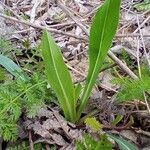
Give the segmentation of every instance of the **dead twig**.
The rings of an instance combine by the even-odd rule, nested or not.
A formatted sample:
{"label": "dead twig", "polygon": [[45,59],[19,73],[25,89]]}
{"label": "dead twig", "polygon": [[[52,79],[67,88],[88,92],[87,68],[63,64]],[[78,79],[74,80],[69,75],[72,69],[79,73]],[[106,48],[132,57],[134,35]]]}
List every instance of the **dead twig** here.
{"label": "dead twig", "polygon": [[136,131],[136,133],[145,135],[149,137],[150,139],[150,132],[144,131],[140,129]]}
{"label": "dead twig", "polygon": [[0,0],[0,5],[1,5],[9,11],[16,17],[19,19],[21,19],[21,17],[13,11],[10,7],[6,5],[2,2]]}
{"label": "dead twig", "polygon": [[32,134],[30,130],[29,132],[29,138],[30,150],[34,150],[34,144],[32,140]]}
{"label": "dead twig", "polygon": [[[150,64],[149,57],[147,54],[145,45],[141,30],[140,28],[142,27],[139,27],[143,24],[140,25],[138,15],[137,16],[137,21],[139,30],[141,37],[142,42],[145,55],[149,66],[150,68]],[[138,63],[139,76],[141,79],[141,70],[139,60],[139,41],[138,44],[138,53],[137,51],[138,61],[137,59]],[[150,114],[150,107],[147,100],[146,95],[144,90],[143,92],[144,100],[146,104],[149,114]]]}
{"label": "dead twig", "polygon": [[150,18],[150,16],[149,16],[141,23],[143,24],[138,25],[137,29],[132,33],[135,33],[141,29]]}
{"label": "dead twig", "polygon": [[83,73],[82,73],[74,68],[70,66],[67,64],[67,67],[71,70],[75,72],[85,78],[87,76]]}
{"label": "dead twig", "polygon": [[[140,34],[117,34],[116,37],[117,38],[131,37],[133,38],[138,37],[140,37]],[[142,36],[144,37],[150,37],[150,34],[146,34],[144,35]]]}
{"label": "dead twig", "polygon": [[[99,71],[102,72],[111,68],[115,67],[117,65],[115,63],[111,65],[104,68]],[[78,81],[73,82],[75,83],[75,84],[80,82],[84,82],[86,80],[86,76],[84,74],[83,78],[84,77],[82,80]]]}
{"label": "dead twig", "polygon": [[50,150],[50,148],[49,144],[46,144],[46,150]]}
{"label": "dead twig", "polygon": [[110,51],[109,50],[108,55],[119,67],[133,79],[137,80],[138,78],[139,77],[135,75],[123,62],[119,59]]}
{"label": "dead twig", "polygon": [[34,23],[36,14],[36,11],[41,2],[38,0],[36,0],[32,8],[30,15],[30,22],[33,23]]}
{"label": "dead twig", "polygon": [[58,8],[59,6],[72,20],[83,30],[86,34],[87,36],[89,34],[88,30],[87,30],[83,24],[83,23],[80,22],[68,9],[68,8],[59,1],[57,1]]}
{"label": "dead twig", "polygon": [[[143,37],[143,35],[141,29],[139,28],[140,37],[142,42],[143,47],[146,59],[148,63],[149,69],[150,67],[150,58],[147,53],[144,40]],[[140,27],[139,18],[137,14],[137,22],[139,27]],[[149,18],[150,20],[150,15]]]}
{"label": "dead twig", "polygon": [[[140,60],[139,60],[139,39],[138,39],[138,46],[137,46],[137,64],[138,64],[138,72],[139,72],[139,76],[141,78],[141,67],[140,67]],[[146,95],[145,94],[147,94],[145,91],[143,91],[143,96],[144,96],[144,98],[147,108],[150,115],[150,108],[149,108],[149,105],[146,98]],[[149,93],[148,94],[149,94]]]}
{"label": "dead twig", "polygon": [[58,34],[66,35],[67,36],[76,38],[82,40],[86,41],[87,39],[80,36],[77,36],[73,34],[58,30],[53,28],[49,28],[39,25],[34,24],[27,21],[19,20],[13,17],[5,15],[1,13],[0,12],[0,17],[2,17],[6,19],[11,20],[15,22],[21,23],[28,26],[32,26],[31,27],[43,30],[48,30],[46,31],[52,32]]}
{"label": "dead twig", "polygon": [[[28,26],[32,26],[31,27],[43,30],[48,30],[50,32],[57,33],[55,34],[60,34],[75,38],[80,40],[87,41],[88,41],[88,39],[83,37],[79,36],[69,33],[59,30],[53,28],[49,28],[44,26],[34,24],[27,21],[21,20],[20,18],[20,20],[10,16],[5,15],[1,13],[0,12],[0,17],[10,20],[14,21],[15,22],[23,24]],[[117,37],[116,38],[131,37],[138,37],[141,35],[139,34],[119,34],[115,36]],[[145,34],[147,35],[143,35],[143,37],[150,37],[150,34]]]}
{"label": "dead twig", "polygon": [[35,30],[30,28],[28,29],[17,31],[7,33],[3,36],[8,35],[19,34],[26,33],[30,31],[31,31]]}

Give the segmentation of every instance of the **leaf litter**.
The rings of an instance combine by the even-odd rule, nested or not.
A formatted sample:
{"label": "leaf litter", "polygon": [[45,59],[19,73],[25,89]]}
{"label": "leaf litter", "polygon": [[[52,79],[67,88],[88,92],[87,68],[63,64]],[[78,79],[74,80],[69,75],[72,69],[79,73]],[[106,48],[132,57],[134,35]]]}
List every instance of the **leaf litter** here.
{"label": "leaf litter", "polygon": [[[76,126],[68,122],[60,115],[58,111],[48,108],[42,108],[38,113],[35,121],[31,120],[27,120],[23,123],[25,128],[32,131],[41,138],[45,139],[50,142],[48,143],[55,144],[61,147],[61,149],[67,148],[71,144],[73,140],[82,139],[82,134],[83,134],[82,130],[76,128]],[[37,141],[39,140],[37,139],[36,139]],[[73,145],[72,146],[73,148]]]}

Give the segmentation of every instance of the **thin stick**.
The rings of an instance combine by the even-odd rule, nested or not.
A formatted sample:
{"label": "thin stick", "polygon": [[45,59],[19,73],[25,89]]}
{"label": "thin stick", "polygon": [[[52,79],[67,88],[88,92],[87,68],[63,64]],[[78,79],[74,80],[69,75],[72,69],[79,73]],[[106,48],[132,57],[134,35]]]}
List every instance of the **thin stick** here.
{"label": "thin stick", "polygon": [[31,31],[35,29],[31,28],[33,29],[29,28],[28,29],[20,30],[21,31],[16,31],[8,33],[7,32],[4,36],[6,35],[19,34],[25,33]]}
{"label": "thin stick", "polygon": [[[13,17],[5,15],[1,13],[0,12],[0,17],[10,20],[15,21],[13,22],[17,22],[28,26],[32,26],[31,27],[43,30],[48,30],[49,32],[53,32],[53,33],[65,35],[71,37],[73,37],[80,40],[87,41],[88,41],[88,39],[83,37],[79,36],[69,33],[62,31],[52,28],[50,28],[39,25],[34,24],[27,21],[21,20],[19,20]],[[117,37],[116,38],[131,37],[138,37],[141,35],[139,34],[119,34],[115,36]],[[150,34],[145,34],[147,35],[143,35],[143,37],[150,37]]]}
{"label": "thin stick", "polygon": [[15,16],[19,19],[21,19],[21,17],[13,11],[10,7],[6,5],[2,2],[0,0],[0,4],[13,14]]}
{"label": "thin stick", "polygon": [[[141,29],[139,28],[139,32],[140,32],[143,46],[146,57],[148,62],[150,68],[150,62],[148,58],[145,46],[144,40],[142,34]],[[139,60],[139,39],[138,41],[138,53],[137,51],[138,58],[137,56],[138,60],[137,59],[138,63],[139,76],[141,79],[141,70]],[[147,100],[146,95],[144,90],[143,89],[143,94],[146,105],[149,113],[150,115],[150,107]],[[138,27],[141,27],[140,26],[140,25],[138,16],[137,14],[137,19]]]}
{"label": "thin stick", "polygon": [[82,23],[70,12],[66,6],[61,3],[62,2],[57,1],[58,8],[59,6],[72,20],[83,30],[86,34],[87,36],[89,34],[88,30],[84,27],[83,23]]}
{"label": "thin stick", "polygon": [[46,150],[50,150],[50,148],[49,144],[46,144]]}
{"label": "thin stick", "polygon": [[32,140],[32,134],[30,130],[29,133],[29,140],[30,146],[30,150],[34,150],[34,144]]}
{"label": "thin stick", "polygon": [[[143,35],[141,29],[139,28],[140,35],[143,47],[146,59],[148,63],[150,69],[150,59],[147,53],[144,40],[143,37]],[[140,26],[138,14],[137,17],[138,26]],[[149,15],[149,17],[150,17],[150,16]]]}
{"label": "thin stick", "polygon": [[31,10],[30,17],[30,22],[33,23],[34,23],[36,14],[36,11],[41,2],[39,0],[35,0],[35,2]]}
{"label": "thin stick", "polygon": [[110,51],[109,50],[108,55],[120,68],[125,72],[133,79],[137,80],[138,78],[125,64],[119,59]]}
{"label": "thin stick", "polygon": [[84,74],[72,67],[67,64],[66,64],[68,68],[80,75],[85,78],[87,76]]}
{"label": "thin stick", "polygon": [[6,19],[11,20],[15,22],[21,23],[26,25],[29,26],[43,30],[48,30],[46,31],[53,32],[59,34],[67,35],[67,36],[76,38],[82,40],[86,41],[86,39],[80,36],[77,36],[73,34],[58,30],[53,28],[49,28],[39,25],[34,24],[26,21],[16,19],[16,18],[2,14],[0,12],[0,17],[2,17]]}
{"label": "thin stick", "polygon": [[143,91],[144,100],[146,104],[147,108],[147,109],[150,115],[150,109],[146,96],[145,91]]}
{"label": "thin stick", "polygon": [[[140,34],[119,34],[115,36],[117,37],[115,38],[119,38],[130,37],[134,38],[135,37],[140,37]],[[144,35],[142,36],[144,37],[150,37],[150,34],[146,34]]]}
{"label": "thin stick", "polygon": [[[111,68],[115,67],[117,65],[115,63],[111,65],[104,68],[100,70],[100,73]],[[75,84],[79,82],[84,82],[86,80],[86,76],[85,75],[83,76],[84,78],[78,81],[73,82],[75,83]]]}
{"label": "thin stick", "polygon": [[149,16],[141,23],[143,24],[138,25],[137,29],[132,33],[135,33],[141,29],[150,18],[150,16]]}

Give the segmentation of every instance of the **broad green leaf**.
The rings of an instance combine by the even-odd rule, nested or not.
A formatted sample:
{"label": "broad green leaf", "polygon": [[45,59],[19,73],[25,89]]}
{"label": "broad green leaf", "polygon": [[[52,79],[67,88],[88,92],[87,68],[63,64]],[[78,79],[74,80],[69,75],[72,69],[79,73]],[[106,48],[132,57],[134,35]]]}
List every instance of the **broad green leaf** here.
{"label": "broad green leaf", "polygon": [[83,94],[81,98],[81,104],[79,108],[78,114],[78,118],[80,116],[88,101],[89,96],[91,92],[92,88],[95,83],[97,77],[105,59],[108,51],[112,43],[113,38],[116,32],[119,20],[119,13],[121,0],[106,0],[102,7],[99,8],[94,18],[91,28],[90,32],[90,36],[89,41],[90,41],[89,46],[89,69],[86,83]]}
{"label": "broad green leaf", "polygon": [[119,146],[121,150],[138,150],[138,148],[137,147],[126,140],[120,137],[112,135],[109,135],[109,137],[115,141],[116,141]]}
{"label": "broad green leaf", "polygon": [[67,67],[63,59],[60,49],[57,45],[53,39],[48,33],[46,30],[43,35],[41,46],[43,58],[44,60],[46,72],[48,79],[49,83],[56,94],[61,107],[63,109],[66,119],[67,119],[74,122],[76,114],[76,109],[75,111],[76,106],[75,99],[75,92],[74,85],[73,83]]}
{"label": "broad green leaf", "polygon": [[27,76],[20,67],[16,64],[10,59],[2,55],[0,55],[0,65],[1,65],[9,72],[17,78],[19,78],[25,81],[29,79],[28,78]]}

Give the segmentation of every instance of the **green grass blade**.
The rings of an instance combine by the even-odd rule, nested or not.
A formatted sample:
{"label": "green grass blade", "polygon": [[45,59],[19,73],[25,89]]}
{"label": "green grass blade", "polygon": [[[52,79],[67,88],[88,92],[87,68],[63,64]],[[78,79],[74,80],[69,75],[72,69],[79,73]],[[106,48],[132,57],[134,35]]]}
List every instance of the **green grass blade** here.
{"label": "green grass blade", "polygon": [[29,79],[28,78],[27,76],[19,66],[10,59],[8,57],[1,55],[0,56],[0,65],[1,65],[9,72],[17,78],[21,78],[20,79],[25,81]]}
{"label": "green grass blade", "polygon": [[111,124],[111,125],[115,127],[123,118],[123,115],[118,114],[117,116]]}
{"label": "green grass blade", "polygon": [[66,119],[67,119],[74,122],[76,114],[75,105],[76,107],[75,100],[75,92],[74,85],[73,83],[67,67],[63,59],[60,49],[57,45],[53,39],[48,33],[47,31],[45,32],[44,32],[42,41],[41,45],[42,53],[45,65],[46,72],[48,79],[49,82],[56,94],[58,98],[60,105],[64,112]]}
{"label": "green grass blade", "polygon": [[137,147],[126,140],[120,137],[112,135],[109,135],[110,139],[111,137],[116,143],[117,141],[117,143],[119,146],[121,150],[138,150],[138,148]]}
{"label": "green grass blade", "polygon": [[113,38],[116,32],[119,20],[119,13],[121,0],[106,0],[102,7],[98,10],[95,16],[91,27],[90,33],[89,54],[89,69],[86,83],[83,94],[81,98],[81,104],[79,108],[78,115],[79,118],[88,101],[89,96],[91,92],[92,88],[95,83],[97,77],[105,59],[108,51],[112,43]]}
{"label": "green grass blade", "polygon": [[75,96],[76,104],[78,100],[81,92],[82,87],[80,83],[78,83],[75,87]]}

